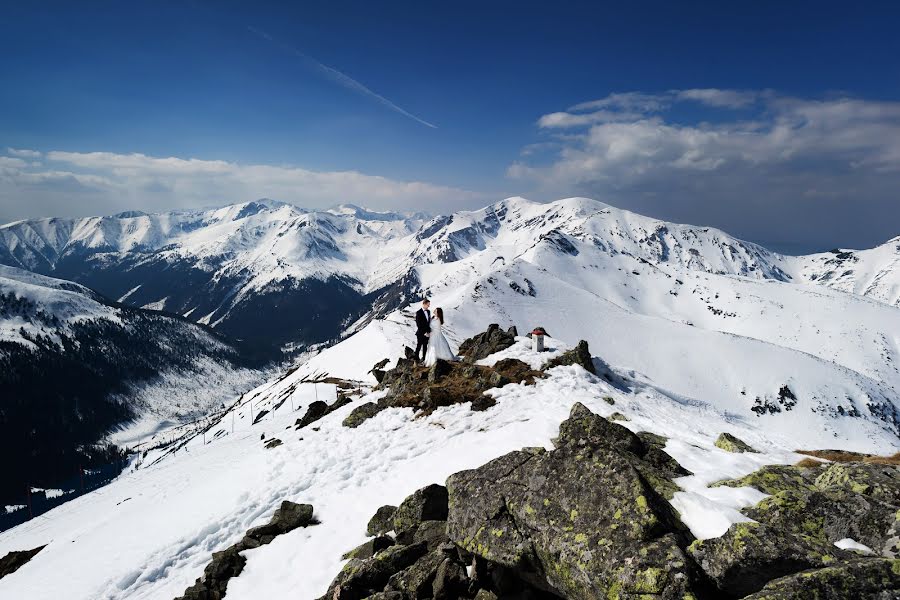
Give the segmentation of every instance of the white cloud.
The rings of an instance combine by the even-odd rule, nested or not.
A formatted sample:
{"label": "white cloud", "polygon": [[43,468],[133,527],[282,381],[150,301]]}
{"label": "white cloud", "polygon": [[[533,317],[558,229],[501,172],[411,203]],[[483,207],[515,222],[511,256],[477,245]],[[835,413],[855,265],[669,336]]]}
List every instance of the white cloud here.
{"label": "white cloud", "polygon": [[739,108],[747,106],[751,104],[757,100],[759,94],[754,92],[731,90],[725,90],[710,88],[698,89],[679,90],[673,91],[674,97],[681,101],[692,100],[712,107],[735,108]]}
{"label": "white cloud", "polygon": [[110,213],[133,208],[149,211],[214,205],[239,202],[261,197],[271,197],[309,207],[323,207],[349,202],[385,210],[415,207],[430,211],[452,210],[479,205],[487,201],[487,196],[473,191],[415,181],[404,181],[352,171],[316,171],[288,165],[243,164],[227,161],[172,157],[155,157],[137,153],[81,152],[49,151],[43,161],[27,163],[19,158],[0,156],[0,220],[41,216],[61,216]]}
{"label": "white cloud", "polygon": [[7,147],[7,153],[11,156],[22,158],[38,158],[41,156],[41,152],[33,150],[25,149],[16,149]]}
{"label": "white cloud", "polygon": [[[861,240],[866,227],[871,229],[872,242],[900,233],[900,102],[872,101],[845,97],[810,99],[783,96],[771,91],[695,89],[672,90],[659,94],[625,93],[579,104],[563,112],[548,113],[537,120],[541,132],[556,145],[548,156],[524,155],[508,168],[508,175],[516,181],[535,184],[548,197],[572,194],[590,195],[650,213],[691,222],[716,224],[739,232],[749,220],[759,222],[746,236],[766,240],[766,226],[782,238],[790,234],[771,224],[791,213],[792,234],[812,239],[832,234],[836,240],[855,227]],[[686,101],[707,107],[702,116],[688,120],[675,106]],[[796,222],[817,223],[821,231],[797,229]],[[832,210],[834,217],[826,223],[823,211]],[[880,218],[871,217],[881,210]]]}

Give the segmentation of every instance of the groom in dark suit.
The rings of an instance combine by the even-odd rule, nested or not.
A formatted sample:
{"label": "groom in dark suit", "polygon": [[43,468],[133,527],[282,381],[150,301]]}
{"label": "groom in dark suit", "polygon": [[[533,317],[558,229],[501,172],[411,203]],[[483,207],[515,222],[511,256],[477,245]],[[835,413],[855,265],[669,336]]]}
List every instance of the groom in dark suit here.
{"label": "groom in dark suit", "polygon": [[417,362],[423,362],[427,351],[428,339],[431,330],[430,323],[431,317],[430,308],[430,302],[428,298],[424,298],[422,302],[422,307],[415,313],[417,346],[415,352],[415,358]]}

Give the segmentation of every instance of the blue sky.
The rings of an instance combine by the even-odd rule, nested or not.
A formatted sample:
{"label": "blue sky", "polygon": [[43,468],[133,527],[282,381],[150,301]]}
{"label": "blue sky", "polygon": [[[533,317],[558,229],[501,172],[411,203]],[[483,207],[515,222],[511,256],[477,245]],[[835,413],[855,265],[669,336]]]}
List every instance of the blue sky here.
{"label": "blue sky", "polygon": [[4,5],[0,33],[0,158],[0,221],[36,216],[93,214],[135,208],[154,210],[244,200],[266,195],[315,207],[346,200],[379,208],[419,208],[435,212],[476,207],[512,194],[547,200],[567,195],[586,195],[663,218],[720,226],[741,236],[787,249],[872,245],[900,233],[898,189],[900,114],[900,4],[867,2],[864,8],[828,3],[626,3],[404,3],[98,2]]}

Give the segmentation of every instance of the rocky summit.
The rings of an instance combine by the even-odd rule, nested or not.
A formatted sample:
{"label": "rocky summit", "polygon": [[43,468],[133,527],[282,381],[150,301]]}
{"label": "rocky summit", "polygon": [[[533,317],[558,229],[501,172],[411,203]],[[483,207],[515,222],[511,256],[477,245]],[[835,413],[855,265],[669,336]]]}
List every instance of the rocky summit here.
{"label": "rocky summit", "polygon": [[[755,488],[772,495],[744,512],[756,521],[733,524],[722,537],[700,541],[694,538],[668,500],[678,488],[675,478],[689,473],[663,450],[666,438],[645,432],[636,433],[577,404],[560,427],[552,449],[528,448],[506,454],[478,468],[450,475],[445,486],[434,484],[414,492],[399,507],[383,506],[371,519],[367,533],[374,537],[345,556],[350,559],[332,582],[324,598],[330,600],[496,599],[500,598],[643,599],[703,600],[747,598],[772,600],[865,598],[883,600],[900,597],[900,562],[897,558],[898,470],[896,466],[857,463],[804,466],[768,466],[740,480],[723,481],[715,485]],[[870,552],[840,548],[834,543],[849,536],[876,549]]]}

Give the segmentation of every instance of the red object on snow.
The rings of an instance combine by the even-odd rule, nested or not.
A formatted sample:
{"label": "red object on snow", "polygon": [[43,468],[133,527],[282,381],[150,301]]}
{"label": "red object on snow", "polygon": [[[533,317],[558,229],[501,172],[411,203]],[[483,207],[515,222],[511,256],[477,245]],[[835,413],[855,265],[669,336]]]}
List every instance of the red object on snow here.
{"label": "red object on snow", "polygon": [[533,334],[531,335],[547,335],[544,329],[539,327],[539,328],[534,329],[531,333]]}

